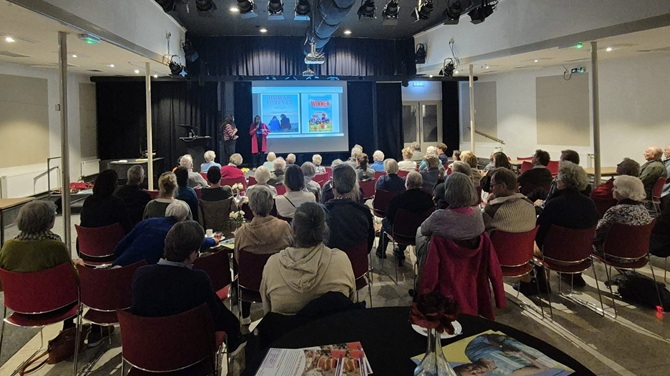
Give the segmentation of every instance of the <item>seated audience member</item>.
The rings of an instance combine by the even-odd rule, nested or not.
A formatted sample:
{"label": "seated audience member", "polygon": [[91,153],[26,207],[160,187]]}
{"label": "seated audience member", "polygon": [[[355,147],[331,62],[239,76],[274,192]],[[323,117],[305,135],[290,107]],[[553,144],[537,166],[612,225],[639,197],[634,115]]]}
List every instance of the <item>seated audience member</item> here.
{"label": "seated audience member", "polygon": [[490,171],[490,192],[488,204],[486,205],[483,216],[485,226],[487,231],[493,231],[497,230],[512,233],[517,233],[526,232],[535,228],[536,222],[536,215],[533,203],[524,195],[516,192],[517,181],[514,172],[505,168],[495,168]]}
{"label": "seated audience member", "polygon": [[473,183],[474,187],[480,187],[481,183],[482,176],[478,168],[478,160],[475,154],[470,151],[463,151],[460,155],[460,160],[468,164],[471,168],[471,172],[470,176]]}
{"label": "seated audience member", "polygon": [[[670,206],[670,179],[668,179],[664,185],[663,190],[661,196],[661,209],[666,208],[664,207]],[[664,160],[663,162],[666,168],[667,178],[670,178],[670,144],[665,147],[664,152]]]}
{"label": "seated audience member", "polygon": [[375,171],[369,167],[368,162],[368,157],[366,153],[362,153],[358,155],[356,170],[358,179],[357,180],[362,181],[374,179]]}
{"label": "seated audience member", "polygon": [[[617,199],[614,198],[613,194],[613,190],[615,177],[611,177],[611,178],[594,189],[590,194],[590,198],[595,202],[596,206],[600,210],[605,210],[617,204]],[[638,176],[639,174],[640,167],[639,163],[629,158],[624,158],[623,161],[618,164],[616,170],[617,175]],[[600,211],[600,214],[605,214],[601,211]]]}
{"label": "seated audience member", "polygon": [[409,171],[414,171],[418,168],[416,162],[412,160],[413,150],[410,146],[401,150],[401,152],[403,159],[402,161],[398,162],[398,166],[399,170],[406,171],[411,172]]}
{"label": "seated audience member", "polygon": [[[449,167],[452,172],[460,172],[468,176],[472,176],[472,170],[468,164],[464,162],[459,160],[460,161],[453,161]],[[441,169],[438,175],[438,179],[433,190],[434,192],[438,186],[443,185],[447,175],[446,174],[447,171]],[[444,192],[444,188],[442,188],[442,197]],[[440,201],[444,202],[443,197]]]}
{"label": "seated audience member", "polygon": [[370,209],[357,201],[357,182],[356,171],[347,164],[343,164],[333,168],[333,188],[334,198],[324,205],[328,211],[326,221],[329,231],[325,244],[329,247],[346,251],[364,242],[367,244],[367,252],[371,250],[375,237],[375,233]]}
{"label": "seated audience member", "polygon": [[175,315],[192,309],[206,303],[211,311],[215,330],[225,331],[228,349],[231,359],[234,374],[238,374],[243,370],[245,340],[240,331],[240,324],[236,316],[225,307],[212,288],[210,279],[204,271],[191,268],[204,239],[204,231],[196,221],[186,221],[174,225],[165,238],[165,248],[163,256],[157,264],[140,267],[135,273],[132,284],[132,301],[130,310],[135,315],[147,317],[159,317]]}
{"label": "seated audience member", "polygon": [[125,185],[117,187],[113,195],[123,200],[125,204],[125,208],[132,227],[142,220],[144,210],[147,203],[151,201],[151,197],[149,193],[141,189],[140,186],[144,180],[144,169],[139,165],[135,165],[128,169],[127,176],[128,181]]}
{"label": "seated audience member", "polygon": [[296,164],[296,155],[292,153],[289,153],[286,158],[285,160],[287,165]]}
{"label": "seated audience member", "polygon": [[533,168],[524,172],[519,176],[518,181],[520,188],[520,192],[527,196],[531,201],[544,200],[548,195],[553,179],[551,172],[546,166],[550,163],[550,157],[548,152],[538,149],[533,155],[531,162],[533,164]]}
{"label": "seated audience member", "polygon": [[164,217],[167,206],[175,200],[174,196],[177,186],[177,182],[176,175],[172,172],[165,172],[160,175],[158,182],[158,186],[159,190],[157,198],[150,201],[146,206],[144,210],[143,218]]}
{"label": "seated audience member", "polygon": [[650,238],[650,251],[654,256],[666,258],[670,256],[670,205],[667,205],[662,211],[660,216],[658,217]]}
{"label": "seated audience member", "polygon": [[460,155],[461,157],[461,151],[459,150],[454,150],[452,154],[453,161],[461,161]]}
{"label": "seated audience member", "polygon": [[264,313],[272,312],[288,315],[294,314],[301,310],[306,304],[328,292],[339,292],[353,300],[355,295],[355,280],[351,264],[346,254],[339,250],[329,248],[323,243],[327,229],[325,222],[326,213],[321,205],[313,202],[307,202],[297,207],[292,223],[292,230],[294,245],[285,249],[270,257],[264,268],[260,289]]}
{"label": "seated audience member", "polygon": [[384,153],[380,150],[376,150],[373,154],[373,162],[370,166],[370,168],[374,170],[376,172],[383,172],[385,171],[384,164]]}
{"label": "seated audience member", "polygon": [[344,162],[349,164],[356,169],[357,165],[358,158],[363,152],[363,148],[359,145],[355,145],[351,150],[351,154],[350,158],[346,161]]}
{"label": "seated audience member", "polygon": [[500,152],[496,152],[493,156],[494,168],[505,168],[511,170],[512,170],[512,166],[509,161],[509,159],[507,155],[501,151]]}
{"label": "seated audience member", "polygon": [[427,192],[432,192],[433,188],[437,184],[438,178],[440,174],[440,169],[439,160],[437,156],[433,155],[426,156],[427,165],[427,169],[421,170],[422,184],[421,188]]}
{"label": "seated audience member", "polygon": [[274,160],[273,164],[274,168],[271,177],[267,183],[274,186],[279,185],[284,185],[284,176],[287,164],[283,158],[279,157]]}
{"label": "seated audience member", "polygon": [[[254,189],[250,189],[247,193],[249,200],[249,206],[254,215],[252,222],[244,223],[235,233],[235,244],[234,249],[235,255],[235,259],[239,260],[239,254],[240,250],[257,254],[273,254],[278,252],[283,249],[287,248],[290,244],[291,231],[290,226],[287,222],[270,215],[274,205],[273,194],[268,186],[254,186]],[[242,323],[246,325],[250,323],[250,302],[242,301]]]}
{"label": "seated audience member", "polygon": [[312,157],[312,162],[315,166],[316,170],[316,175],[326,174],[326,168],[321,165],[322,163],[322,156],[319,154],[314,154]]}
{"label": "seated audience member", "polygon": [[243,158],[238,152],[230,156],[230,161],[228,165],[221,167],[221,174],[222,178],[228,179],[245,178],[244,174],[239,167],[243,162]]}
{"label": "seated audience member", "polygon": [[[437,149],[433,146],[428,146],[421,162],[420,161],[419,170],[420,172],[426,170],[428,167],[428,163],[427,159],[429,156],[433,156],[437,157],[436,150]],[[438,160],[439,162],[439,157]]]}
{"label": "seated audience member", "polygon": [[221,167],[220,163],[215,162],[216,156],[215,152],[211,150],[209,150],[204,153],[204,157],[205,163],[202,163],[200,167],[200,171],[206,173],[207,173],[211,167],[216,167],[220,169]]}
{"label": "seated audience member", "polygon": [[[645,199],[644,186],[638,177],[622,175],[617,177],[614,182],[613,194],[618,203],[606,211],[602,219],[598,220],[594,242],[595,251],[602,254],[604,245],[607,235],[613,224],[617,223],[634,226],[642,226],[651,223],[654,219],[641,202]],[[614,261],[625,263],[632,260],[614,258]]]}
{"label": "seated audience member", "polygon": [[248,196],[250,190],[257,186],[263,186],[269,188],[273,195],[274,196],[278,195],[275,186],[268,184],[271,178],[271,172],[264,166],[259,166],[254,173],[254,177],[258,183],[247,188],[246,196]]}
{"label": "seated audience member", "polygon": [[[487,172],[492,169],[496,167],[495,164],[495,157],[496,153],[501,153],[502,151],[502,147],[494,147],[494,148],[490,155],[490,162],[485,166],[484,171]],[[498,167],[502,167],[504,166],[500,166]],[[511,170],[511,165],[510,168]]]}
{"label": "seated audience member", "polygon": [[266,160],[263,164],[262,166],[269,170],[270,172],[274,171],[274,163],[273,163],[276,159],[277,158],[275,153],[273,152],[269,152],[267,155]]}
{"label": "seated audience member", "polygon": [[663,154],[663,150],[657,146],[649,146],[644,153],[644,157],[647,162],[642,165],[640,169],[640,179],[644,184],[646,196],[649,201],[652,197],[652,191],[654,186],[660,177],[668,178],[668,176],[666,168],[664,164],[661,160]]}
{"label": "seated audience member", "polygon": [[442,143],[438,143],[436,146],[436,153],[439,159],[440,163],[440,165],[444,165],[448,163],[449,158],[446,154],[446,152],[448,148],[446,144]]}
{"label": "seated audience member", "polygon": [[304,162],[301,167],[302,172],[303,171],[305,182],[305,187],[309,192],[313,193],[317,198],[320,193],[322,187],[316,182],[312,180],[316,173],[316,169],[313,163],[309,162]]}
{"label": "seated audience member", "polygon": [[[153,264],[157,263],[163,253],[165,237],[174,224],[184,221],[189,219],[190,211],[188,205],[183,201],[179,200],[175,200],[166,208],[164,217],[156,217],[146,219],[139,223],[135,227],[117,246],[114,253],[116,258],[112,265],[127,266],[143,259],[149,264]],[[211,238],[207,238],[207,246],[213,246],[214,242]]]}
{"label": "seated audience member", "polygon": [[125,202],[121,199],[113,195],[117,186],[118,178],[116,171],[112,170],[103,170],[97,177],[94,183],[92,195],[86,198],[82,206],[80,218],[82,227],[94,228],[106,226],[118,223],[122,225],[126,233],[132,229],[132,225],[130,221],[128,213],[125,208]]}
{"label": "seated audience member", "polygon": [[276,196],[275,200],[277,212],[278,215],[285,218],[293,218],[293,215],[297,207],[306,202],[316,202],[316,196],[312,193],[304,190],[305,186],[304,176],[300,167],[294,164],[287,166],[284,184],[287,189],[286,194]]}
{"label": "seated audience member", "polygon": [[[431,194],[421,189],[423,181],[420,173],[413,171],[408,174],[405,181],[406,191],[392,198],[386,212],[386,216],[382,221],[382,232],[376,254],[380,258],[386,258],[386,250],[389,239],[385,233],[392,233],[397,211],[401,209],[417,214],[425,211],[434,206]],[[406,245],[398,245],[398,248],[393,251],[399,266],[403,266],[405,257],[404,252]],[[437,157],[432,158],[437,161]]]}
{"label": "seated audience member", "polygon": [[392,158],[384,160],[384,167],[387,174],[380,176],[376,183],[375,190],[393,191],[400,191],[405,190],[405,179],[401,177],[397,174],[399,168],[398,163],[393,159]]}
{"label": "seated audience member", "polygon": [[207,171],[207,179],[209,183],[209,188],[202,188],[201,193],[201,199],[204,201],[217,201],[224,200],[232,196],[231,187],[227,185],[223,186],[220,185],[221,179],[221,172],[220,167],[212,166]]}
{"label": "seated audience member", "polygon": [[[533,202],[536,207],[536,213],[539,214],[544,208],[547,202],[553,197],[557,190],[557,179],[552,179],[551,186],[547,194],[545,199],[538,199]],[[562,151],[559,160],[559,164],[565,161],[571,162],[579,166],[580,160],[579,154],[575,150],[567,149]],[[587,183],[585,187],[579,191],[583,194],[588,197],[590,194],[591,188],[590,184]]]}
{"label": "seated audience member", "polygon": [[198,218],[198,199],[195,190],[188,185],[188,173],[186,169],[182,167],[178,167],[175,171],[175,175],[177,180],[178,187],[176,191],[175,198],[184,201],[189,205],[191,212],[193,218]]}
{"label": "seated audience member", "polygon": [[200,187],[207,187],[208,185],[207,183],[200,173],[193,171],[193,160],[191,154],[185,154],[180,158],[179,163],[180,167],[187,169],[188,175],[188,186],[193,188]]}
{"label": "seated audience member", "polygon": [[[334,195],[332,185],[332,179],[324,183],[324,184],[321,190],[321,194],[319,198],[320,203],[324,204],[334,198]],[[356,199],[359,203],[364,203],[364,194],[362,190],[359,185],[358,190],[358,195]],[[331,165],[331,169],[333,169],[337,166],[343,163],[340,159],[335,159]]]}

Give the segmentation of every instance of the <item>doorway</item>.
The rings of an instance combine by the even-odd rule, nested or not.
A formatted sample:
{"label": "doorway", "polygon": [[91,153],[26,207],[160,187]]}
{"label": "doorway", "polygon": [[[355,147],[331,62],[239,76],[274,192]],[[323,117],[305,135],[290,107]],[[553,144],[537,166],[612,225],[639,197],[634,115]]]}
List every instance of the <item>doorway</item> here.
{"label": "doorway", "polygon": [[404,141],[404,147],[409,147],[418,142],[421,148],[421,152],[415,152],[413,156],[414,161],[422,159],[426,152],[427,146],[434,146],[443,139],[442,130],[442,107],[440,101],[426,101],[424,102],[403,102],[402,109],[402,118]]}

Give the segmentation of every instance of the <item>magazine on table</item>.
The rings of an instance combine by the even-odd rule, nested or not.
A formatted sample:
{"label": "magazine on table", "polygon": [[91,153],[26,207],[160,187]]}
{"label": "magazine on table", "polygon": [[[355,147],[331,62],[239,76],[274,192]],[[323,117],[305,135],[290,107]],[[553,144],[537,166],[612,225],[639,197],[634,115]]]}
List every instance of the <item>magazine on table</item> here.
{"label": "magazine on table", "polygon": [[372,370],[360,342],[349,342],[351,343],[327,345],[298,349],[289,349],[271,348],[268,352],[255,376],[285,375],[292,376],[364,376],[372,374]]}
{"label": "magazine on table", "polygon": [[[540,351],[524,344],[513,338],[501,332],[489,330],[447,345],[442,348],[446,358],[451,366],[460,374],[470,374],[500,376],[521,374],[526,375],[549,376],[563,376],[573,374],[574,370],[552,359]],[[418,364],[423,357],[423,353],[413,357],[412,360]]]}

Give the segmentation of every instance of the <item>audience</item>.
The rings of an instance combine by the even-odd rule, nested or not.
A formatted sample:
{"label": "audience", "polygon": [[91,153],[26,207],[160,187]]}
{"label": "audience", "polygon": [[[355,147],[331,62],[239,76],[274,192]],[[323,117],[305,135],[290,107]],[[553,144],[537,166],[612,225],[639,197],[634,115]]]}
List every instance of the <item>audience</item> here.
{"label": "audience", "polygon": [[304,162],[301,167],[301,169],[304,175],[305,182],[305,186],[306,190],[314,194],[318,199],[321,190],[321,186],[316,182],[312,180],[316,173],[316,169],[313,163],[309,162]]}
{"label": "audience", "polygon": [[273,195],[274,196],[278,195],[275,186],[268,184],[271,178],[271,172],[264,166],[259,166],[254,173],[254,177],[258,183],[247,188],[247,192],[246,193],[248,197],[249,191],[253,189],[257,186],[263,186],[269,188]]}
{"label": "audience", "polygon": [[482,176],[478,168],[478,160],[475,154],[470,151],[463,151],[460,155],[460,160],[468,164],[471,168],[471,172],[470,176],[473,183],[474,187],[480,187],[481,183]]}
{"label": "audience", "polygon": [[444,165],[448,163],[449,159],[447,155],[446,156],[446,152],[448,148],[446,144],[439,142],[436,146],[436,153],[439,159],[440,163],[440,165]]}
{"label": "audience", "polygon": [[286,175],[284,181],[287,191],[284,195],[280,195],[276,196],[275,201],[278,215],[285,218],[292,218],[297,207],[306,202],[316,202],[316,196],[312,193],[304,190],[305,186],[304,176],[301,168],[294,164],[290,164],[286,169]]}
{"label": "audience", "polygon": [[285,160],[287,165],[296,164],[296,155],[292,153],[289,153],[286,158]]}
{"label": "audience", "polygon": [[94,183],[93,190],[93,194],[85,199],[80,213],[81,226],[90,228],[101,227],[119,223],[122,225],[126,233],[132,229],[132,225],[128,213],[125,208],[125,202],[121,199],[113,195],[117,186],[118,178],[116,171],[110,169],[102,171],[97,177]]}
{"label": "audience", "polygon": [[[273,194],[269,187],[260,185],[248,190],[247,195],[249,198],[249,206],[254,216],[251,222],[245,223],[235,232],[235,240],[234,251],[236,260],[240,260],[239,253],[241,250],[256,254],[273,254],[290,246],[291,233],[290,225],[285,221],[270,215],[274,205]],[[250,323],[250,302],[242,301],[242,323],[246,325]]]}
{"label": "audience", "polygon": [[232,192],[230,186],[227,185],[222,187],[220,184],[221,180],[221,172],[220,167],[212,166],[207,171],[207,179],[209,183],[209,188],[202,188],[201,193],[200,199],[204,201],[217,201],[224,200],[232,196]]}
{"label": "audience", "polygon": [[366,243],[367,254],[373,246],[375,234],[371,212],[368,207],[356,201],[357,197],[357,182],[356,171],[347,164],[343,164],[333,168],[333,187],[334,199],[328,201],[325,205],[328,214],[326,220],[329,231],[325,244],[331,248],[336,248],[346,252],[362,243]]}
{"label": "audience", "polygon": [[375,172],[376,171],[369,167],[368,162],[368,156],[364,153],[360,153],[358,156],[356,168],[357,175],[358,181],[362,181],[374,179]]}
{"label": "audience", "polygon": [[391,158],[384,161],[384,166],[386,174],[379,177],[376,183],[375,190],[393,191],[400,191],[405,190],[405,179],[397,175],[399,168],[398,163],[393,159]]}
{"label": "audience", "polygon": [[178,167],[175,171],[175,174],[178,186],[175,194],[175,198],[184,201],[188,204],[191,211],[192,218],[198,218],[198,198],[196,193],[194,189],[188,186],[188,173],[186,169],[182,167]]}
{"label": "audience", "polygon": [[211,311],[215,330],[225,331],[228,351],[231,361],[232,374],[240,374],[244,368],[245,350],[246,342],[240,331],[240,324],[236,316],[228,310],[214,292],[208,275],[203,271],[192,268],[193,262],[198,256],[198,251],[203,242],[204,232],[200,225],[193,221],[186,221],[174,225],[165,238],[165,249],[163,257],[154,265],[143,266],[136,271],[132,283],[132,301],[130,310],[134,315],[149,317],[160,317],[174,315],[190,310],[206,303]]}
{"label": "audience", "polygon": [[461,157],[461,151],[459,150],[454,150],[452,154],[453,161],[461,161],[460,155]]}
{"label": "audience", "polygon": [[[590,197],[594,202],[599,211],[599,215],[603,215],[607,209],[617,204],[617,199],[614,198],[613,194],[613,190],[615,177],[611,177],[610,179],[600,185],[591,191]],[[637,177],[639,174],[640,167],[639,163],[629,158],[624,158],[623,161],[618,164],[616,170],[617,175],[624,175]]]}
{"label": "audience", "polygon": [[644,150],[644,157],[647,162],[642,165],[640,169],[640,179],[644,184],[646,196],[649,201],[652,197],[652,190],[658,179],[661,177],[667,178],[668,176],[666,168],[664,164],[661,160],[664,151],[659,146],[651,146]]}
{"label": "audience", "polygon": [[325,211],[321,205],[311,202],[306,202],[297,208],[292,222],[293,246],[289,247],[270,257],[265,266],[260,289],[264,312],[273,312],[288,315],[293,315],[302,309],[306,304],[328,292],[338,292],[342,293],[353,301],[355,294],[355,281],[352,266],[346,254],[340,250],[328,248],[323,242],[328,231],[325,221]]}
{"label": "audience", "polygon": [[312,157],[312,162],[315,166],[316,170],[316,175],[326,174],[326,168],[321,165],[322,163],[322,156],[319,154],[314,154]]}
{"label": "audience", "polygon": [[353,167],[356,168],[359,155],[363,153],[363,148],[359,145],[355,145],[351,150],[351,154],[350,158],[346,161],[344,162],[349,164]]}
{"label": "audience", "polygon": [[373,164],[370,165],[370,168],[374,170],[376,172],[383,172],[385,171],[384,166],[384,157],[385,157],[384,153],[380,150],[376,150],[373,154]]}
{"label": "audience", "polygon": [[[334,195],[332,185],[332,179],[323,184],[321,191],[321,194],[319,200],[323,205],[334,198]],[[360,203],[364,203],[364,194],[362,190],[359,185],[358,190],[358,194],[356,198],[353,198]],[[331,169],[336,169],[334,168],[344,163],[339,159],[335,159],[331,165]],[[347,165],[351,164],[346,163]]]}
{"label": "audience", "polygon": [[399,170],[406,171],[411,172],[409,171],[414,171],[418,168],[416,162],[412,160],[414,150],[410,147],[402,149],[401,153],[403,158],[402,162],[398,162],[398,166]]}
{"label": "audience", "polygon": [[485,226],[487,231],[493,231],[497,230],[512,233],[518,233],[530,231],[536,226],[536,215],[533,203],[524,195],[516,192],[517,184],[517,180],[513,171],[505,168],[495,168],[489,171],[490,179],[490,191],[489,200],[485,208],[483,215]]}
{"label": "audience", "polygon": [[127,176],[127,183],[122,186],[118,186],[113,195],[124,201],[126,211],[132,227],[142,220],[145,207],[150,200],[151,202],[151,195],[140,187],[143,182],[144,182],[145,174],[143,167],[139,165],[135,165],[128,169]]}
{"label": "audience", "polygon": [[[533,202],[536,207],[536,213],[540,213],[544,208],[547,202],[552,199],[557,190],[557,179],[553,179],[548,193],[547,194],[545,199],[538,199]],[[578,153],[573,150],[567,149],[562,151],[559,160],[559,164],[565,161],[571,162],[577,165],[580,163],[580,158]],[[586,187],[585,185],[583,189],[579,190],[582,194],[588,197],[590,194],[591,188],[587,181]]]}
{"label": "audience", "polygon": [[654,256],[666,258],[670,256],[670,204],[662,210],[660,217],[658,217],[650,238],[650,251]]}
{"label": "audience", "polygon": [[[492,169],[496,167],[506,167],[504,166],[496,166],[495,163],[496,165],[495,157],[496,153],[501,153],[502,151],[502,147],[494,147],[494,148],[490,155],[490,162],[485,166],[484,171],[487,172]],[[511,164],[509,168],[511,169]]]}
{"label": "audience", "polygon": [[533,154],[531,162],[533,164],[533,168],[524,172],[519,176],[518,181],[520,187],[519,191],[528,197],[532,201],[545,200],[550,190],[553,178],[550,170],[546,167],[550,161],[550,157],[548,152],[539,149]]}
{"label": "audience", "polygon": [[284,178],[285,170],[287,165],[285,159],[279,157],[274,160],[273,164],[274,168],[270,179],[267,184],[274,185],[284,185]]}
{"label": "audience", "polygon": [[205,173],[208,172],[211,167],[216,167],[220,169],[221,167],[220,163],[215,162],[216,156],[215,152],[211,150],[209,150],[204,153],[204,157],[205,163],[202,163],[200,167],[200,171]]}
{"label": "audience", "polygon": [[230,179],[245,178],[244,174],[239,167],[243,162],[242,156],[238,153],[235,153],[230,156],[230,161],[228,165],[221,167],[221,174],[222,178],[226,179]]}
{"label": "audience", "polygon": [[276,154],[273,152],[269,152],[267,155],[266,159],[266,163],[265,161],[262,166],[269,170],[270,172],[274,171],[274,163],[273,163],[276,159]]}
{"label": "audience", "polygon": [[432,192],[433,188],[437,184],[440,173],[440,169],[439,160],[437,156],[433,155],[428,155],[426,158],[427,164],[427,168],[424,170],[422,169],[420,174],[422,178],[422,189],[428,192]]}
{"label": "audience", "polygon": [[143,218],[164,217],[167,206],[175,200],[174,196],[177,186],[177,182],[176,175],[172,172],[165,172],[159,176],[158,185],[159,190],[157,198],[150,201],[146,206],[144,210]]}
{"label": "audience", "polygon": [[437,149],[433,146],[428,146],[426,150],[426,152],[419,166],[419,171],[423,171],[428,168],[428,163],[427,159],[429,156],[433,156],[437,157],[436,150]]}
{"label": "audience", "polygon": [[188,186],[194,188],[200,187],[202,188],[209,186],[205,180],[200,173],[193,171],[193,160],[191,154],[184,154],[179,160],[179,166],[187,169],[188,175]]}

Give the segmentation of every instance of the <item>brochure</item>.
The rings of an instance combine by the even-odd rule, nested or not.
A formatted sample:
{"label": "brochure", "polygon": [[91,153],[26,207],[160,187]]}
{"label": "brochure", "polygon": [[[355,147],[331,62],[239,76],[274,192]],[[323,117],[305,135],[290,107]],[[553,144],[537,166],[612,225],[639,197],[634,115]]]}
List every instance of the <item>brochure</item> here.
{"label": "brochure", "polygon": [[344,344],[327,345],[298,349],[288,349],[270,348],[256,375],[259,376],[268,376],[272,375],[295,376],[366,376],[373,373],[360,342],[351,342]]}
{"label": "brochure", "polygon": [[[519,374],[520,369],[526,375],[551,376],[563,376],[571,374],[575,371],[550,358],[543,353],[503,333],[489,330],[485,332],[466,338],[443,347],[443,351],[450,365],[458,372],[465,374],[490,375],[498,376]],[[411,358],[417,364],[422,360],[423,353]]]}

